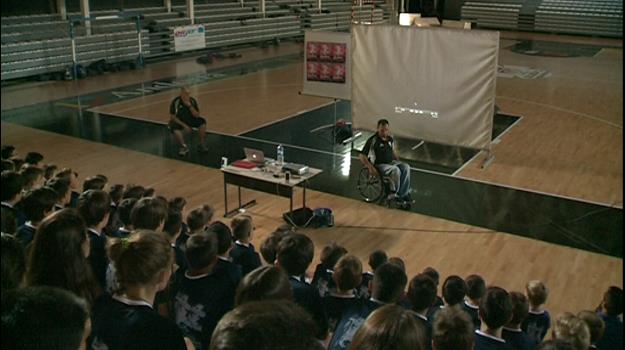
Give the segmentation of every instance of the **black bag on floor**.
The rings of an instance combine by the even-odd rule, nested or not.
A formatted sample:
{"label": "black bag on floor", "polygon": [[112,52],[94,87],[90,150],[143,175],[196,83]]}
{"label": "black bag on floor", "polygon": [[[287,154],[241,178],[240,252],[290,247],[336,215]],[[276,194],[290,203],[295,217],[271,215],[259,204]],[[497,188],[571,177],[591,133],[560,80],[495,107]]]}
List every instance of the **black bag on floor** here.
{"label": "black bag on floor", "polygon": [[307,227],[313,217],[313,210],[307,207],[304,207],[293,210],[292,214],[289,212],[285,212],[283,215],[283,219],[289,224],[296,227],[302,228]]}

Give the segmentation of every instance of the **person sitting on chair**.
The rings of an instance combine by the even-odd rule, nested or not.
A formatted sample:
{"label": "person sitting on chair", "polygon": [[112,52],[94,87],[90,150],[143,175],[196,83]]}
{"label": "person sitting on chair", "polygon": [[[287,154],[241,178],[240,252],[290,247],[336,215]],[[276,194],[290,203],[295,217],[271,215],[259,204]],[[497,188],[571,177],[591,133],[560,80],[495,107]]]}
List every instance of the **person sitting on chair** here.
{"label": "person sitting on chair", "polygon": [[391,192],[388,196],[388,200],[397,200],[402,202],[402,209],[409,209],[411,201],[410,196],[411,189],[410,182],[410,167],[405,163],[400,161],[396,151],[395,142],[393,138],[390,134],[389,121],[385,119],[380,119],[377,123],[377,132],[368,139],[359,156],[360,159],[368,169],[371,175],[379,176],[381,175],[390,177],[392,181],[391,188]]}
{"label": "person sitting on chair", "polygon": [[180,95],[175,98],[171,103],[170,108],[170,118],[169,127],[180,147],[179,152],[180,157],[185,155],[190,151],[185,143],[183,132],[190,132],[194,128],[198,128],[199,142],[198,149],[202,152],[207,152],[208,150],[204,143],[206,128],[206,120],[200,116],[198,104],[194,98],[190,97],[188,88],[182,86],[180,90]]}

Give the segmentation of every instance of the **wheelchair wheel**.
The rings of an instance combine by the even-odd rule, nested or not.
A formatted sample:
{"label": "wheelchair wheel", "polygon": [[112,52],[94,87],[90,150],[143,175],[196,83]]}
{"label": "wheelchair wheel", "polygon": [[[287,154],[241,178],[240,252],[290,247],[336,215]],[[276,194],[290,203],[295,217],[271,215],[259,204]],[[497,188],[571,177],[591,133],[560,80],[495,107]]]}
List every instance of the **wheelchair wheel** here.
{"label": "wheelchair wheel", "polygon": [[384,185],[381,179],[376,176],[372,176],[367,168],[363,168],[360,172],[358,178],[357,186],[360,194],[366,202],[376,202],[383,196],[384,192]]}

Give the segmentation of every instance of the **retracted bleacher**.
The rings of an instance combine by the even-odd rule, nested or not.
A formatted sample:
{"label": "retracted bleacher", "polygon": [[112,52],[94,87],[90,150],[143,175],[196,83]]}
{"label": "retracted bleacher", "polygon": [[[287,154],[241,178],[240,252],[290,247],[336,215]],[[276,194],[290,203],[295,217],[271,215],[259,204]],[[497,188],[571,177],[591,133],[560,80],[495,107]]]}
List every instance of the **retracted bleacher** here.
{"label": "retracted bleacher", "polygon": [[477,27],[486,28],[531,31],[564,34],[572,34],[623,38],[623,0],[484,0],[468,1],[463,4],[461,11],[462,20],[475,22]]}

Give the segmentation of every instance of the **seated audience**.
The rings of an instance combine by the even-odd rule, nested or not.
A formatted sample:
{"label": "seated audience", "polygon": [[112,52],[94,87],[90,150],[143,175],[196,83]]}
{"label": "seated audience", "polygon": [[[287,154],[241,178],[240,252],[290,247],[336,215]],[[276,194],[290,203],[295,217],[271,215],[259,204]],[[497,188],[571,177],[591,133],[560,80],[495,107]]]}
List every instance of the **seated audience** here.
{"label": "seated audience", "polygon": [[463,302],[466,295],[466,283],[461,277],[454,275],[447,277],[443,284],[442,288],[443,294],[443,299],[445,303],[445,307],[454,307],[456,306],[461,308],[461,303]]}
{"label": "seated audience", "polygon": [[268,264],[273,265],[276,261],[276,254],[277,248],[281,239],[290,233],[295,231],[284,231],[279,229],[271,233],[262,243],[260,247],[260,252],[262,256],[264,261]]}
{"label": "seated audience", "polygon": [[24,183],[22,176],[18,173],[13,171],[3,171],[1,175],[2,176],[1,183],[1,207],[2,213],[1,232],[10,234],[14,234],[16,232],[18,225],[18,218],[23,215],[18,210],[16,206],[22,197],[22,191]]}
{"label": "seated audience", "polygon": [[356,288],[360,285],[362,277],[362,265],[360,261],[356,256],[347,254],[342,256],[335,265],[334,272],[332,275],[334,288],[327,294],[323,298],[323,303],[328,316],[329,327],[330,331],[334,330],[343,313],[346,310],[359,303],[360,301],[356,294]]}
{"label": "seated audience", "polygon": [[67,291],[51,287],[29,287],[2,293],[2,334],[1,341],[3,350],[82,350],[87,348],[87,339],[91,331],[91,324],[88,307],[84,300]]}
{"label": "seated audience", "polygon": [[388,257],[385,251],[380,250],[376,250],[370,254],[369,258],[368,263],[370,270],[363,273],[362,281],[357,293],[359,297],[366,299],[370,298],[370,286],[374,275],[375,269],[388,261]]}
{"label": "seated audience", "polygon": [[188,232],[183,231],[176,242],[176,245],[183,253],[186,249],[186,242],[192,235],[206,231],[208,225],[212,219],[213,213],[213,209],[208,205],[204,205],[194,209],[186,215],[186,224],[188,228]]}
{"label": "seated audience", "polygon": [[464,279],[467,287],[467,293],[463,306],[464,310],[468,313],[472,320],[475,329],[480,329],[481,325],[481,322],[479,318],[479,305],[481,299],[485,293],[486,289],[486,284],[483,278],[477,274],[473,274]]}
{"label": "seated audience", "polygon": [[418,323],[412,312],[397,305],[386,305],[379,308],[369,315],[365,321],[355,334],[351,344],[351,349],[368,350],[381,350],[385,349],[404,350],[421,350],[425,349],[426,337],[422,325]]}
{"label": "seated audience", "polygon": [[340,246],[335,243],[332,243],[322,249],[320,259],[321,263],[316,266],[311,285],[317,289],[321,297],[324,297],[329,291],[335,287],[335,285],[332,276],[335,265],[339,259],[347,253],[347,251],[344,247]]}
{"label": "seated audience", "polygon": [[45,181],[47,181],[53,178],[58,169],[56,165],[52,164],[47,164],[43,166],[43,168]]}
{"label": "seated audience", "polygon": [[[432,267],[427,267],[421,272],[429,276],[434,281],[436,285],[438,291],[439,281],[439,274],[437,270]],[[428,318],[432,319],[431,317],[435,312],[439,310],[441,306],[444,306],[444,302],[442,297],[440,297],[437,293],[436,299],[433,306],[430,309],[428,313]]]}
{"label": "seated audience", "polygon": [[305,235],[298,233],[294,233],[286,236],[280,241],[277,252],[277,265],[289,275],[289,280],[293,289],[294,302],[304,308],[312,317],[317,327],[315,333],[319,339],[325,339],[327,335],[328,325],[327,316],[323,307],[323,303],[316,289],[306,282],[303,276],[313,259],[314,255],[314,245],[310,238]]}
{"label": "seated audience", "polygon": [[[170,200],[168,204],[170,212],[171,211],[178,211],[182,215],[184,211],[184,209],[187,203],[186,201],[187,200],[182,197],[175,197]],[[187,232],[188,234],[188,228],[185,222],[183,221],[182,223],[181,232],[186,234]]]}
{"label": "seated audience", "polygon": [[25,157],[24,159],[25,163],[30,165],[37,166],[38,166],[41,161],[43,161],[44,157],[41,153],[35,152],[28,152]]}
{"label": "seated audience", "polygon": [[90,242],[90,250],[89,261],[96,279],[103,290],[106,286],[106,273],[109,260],[106,252],[107,238],[103,231],[109,219],[110,202],[110,198],[107,192],[100,190],[89,190],[80,195],[78,202],[77,209],[86,224]]}
{"label": "seated audience", "polygon": [[502,330],[504,325],[508,323],[512,316],[512,305],[510,301],[509,295],[504,289],[497,287],[488,287],[486,292],[480,303],[479,313],[482,325],[480,330],[476,330],[475,343],[475,350],[481,350],[502,349],[509,350],[511,348],[502,337]]}
{"label": "seated audience", "polygon": [[131,219],[131,215],[132,211],[138,200],[134,198],[128,198],[122,200],[118,205],[116,210],[119,222],[121,225],[115,232],[112,236],[119,238],[125,238],[129,236],[134,229]]}
{"label": "seated audience", "polygon": [[10,145],[2,145],[1,148],[1,159],[5,160],[6,159],[10,159],[16,155],[15,148],[14,146]]}
{"label": "seated audience", "polygon": [[22,287],[26,265],[25,254],[24,249],[17,239],[11,235],[2,233],[1,238],[2,242],[0,258],[1,258],[1,290],[3,295],[7,291]]}
{"label": "seated audience", "polygon": [[236,306],[246,303],[255,301],[272,300],[293,300],[293,295],[292,288],[287,275],[282,269],[272,265],[268,265],[257,268],[243,278],[236,291],[235,302]]}
{"label": "seated audience", "polygon": [[389,263],[395,264],[398,266],[405,272],[406,268],[405,269],[405,264],[404,260],[399,257],[390,257],[388,260]]}
{"label": "seated audience", "polygon": [[590,342],[591,344],[589,349],[597,349],[596,345],[603,336],[605,329],[605,325],[604,321],[600,318],[598,314],[592,311],[585,310],[578,313],[577,317],[584,321],[588,327],[590,332]]}
{"label": "seated audience", "polygon": [[122,199],[122,196],[124,189],[123,185],[116,184],[110,187],[108,192],[111,199],[110,211],[109,220],[105,229],[107,235],[115,237],[118,230],[122,225],[119,218],[118,208]]}
{"label": "seated audience", "polygon": [[165,221],[167,217],[168,210],[166,200],[165,202],[155,197],[144,197],[137,201],[137,203],[133,206],[130,214],[130,218],[133,230],[153,230],[158,232],[162,232]]}
{"label": "seated audience", "polygon": [[86,226],[81,216],[73,209],[64,209],[47,216],[39,225],[27,259],[27,268],[24,282],[28,286],[50,286],[65,289],[88,301],[89,303],[93,302],[100,292],[87,258],[90,254],[90,242],[86,232]]}
{"label": "seated audience", "polygon": [[146,194],[149,190],[142,186],[138,185],[130,185],[130,184],[126,186],[122,195],[122,199],[130,198],[134,198],[138,200],[139,200],[144,197],[150,197]]}
{"label": "seated audience", "polygon": [[69,186],[69,182],[67,180],[55,178],[51,178],[53,179],[46,181],[45,186],[53,189],[57,194],[57,200],[54,206],[54,211],[60,210],[65,208],[69,205],[71,198],[71,190]]}
{"label": "seated audience", "polygon": [[345,311],[338,324],[330,342],[328,350],[340,350],[349,349],[354,335],[358,329],[364,322],[367,317],[375,310],[387,304],[396,304],[402,295],[407,282],[407,277],[401,268],[394,264],[386,263],[376,268],[372,284],[372,291],[371,298]]}
{"label": "seated audience", "polygon": [[32,165],[29,165],[22,167],[19,173],[22,177],[23,181],[23,191],[26,192],[33,189],[43,186],[44,182],[43,170],[42,169]]}
{"label": "seated audience", "polygon": [[78,173],[73,171],[68,168],[64,168],[55,174],[56,178],[64,179],[68,181],[71,192],[70,202],[69,202],[68,206],[74,208],[78,205],[78,198],[81,194],[77,192],[79,189]]}
{"label": "seated audience", "polygon": [[209,350],[280,350],[285,349],[310,350],[324,350],[322,344],[315,339],[314,324],[309,315],[302,308],[291,302],[285,301],[265,300],[267,301],[250,302],[242,304],[224,316],[219,323],[212,336]]}
{"label": "seated audience", "polygon": [[53,212],[54,205],[57,199],[57,195],[55,191],[48,187],[41,187],[28,191],[20,202],[21,208],[25,215],[26,221],[23,225],[19,227],[15,236],[25,248],[32,242],[38,225],[46,216]]}
{"label": "seated audience", "polygon": [[169,242],[162,233],[144,230],[133,233],[130,237],[123,239],[114,239],[109,248],[109,254],[114,264],[122,291],[111,296],[104,295],[96,301],[92,311],[92,349],[164,349],[173,350],[194,349],[193,345],[185,340],[181,331],[174,322],[159,315],[153,308],[156,293],[166,287],[172,274],[173,256]]}
{"label": "seated audience", "polygon": [[15,167],[14,163],[10,160],[1,159],[1,171],[15,171]]}
{"label": "seated audience", "polygon": [[189,337],[197,349],[204,349],[208,347],[211,335],[221,317],[233,308],[236,288],[229,276],[223,271],[216,271],[215,267],[217,263],[217,240],[214,234],[203,232],[192,235],[186,243],[186,258],[188,265],[188,271],[178,271],[172,289],[172,297],[175,320],[185,336]]}
{"label": "seated audience", "polygon": [[525,295],[519,292],[510,292],[509,295],[510,301],[512,305],[512,317],[503,329],[502,334],[502,338],[515,350],[535,350],[535,345],[527,335],[521,330],[520,325],[527,316],[529,311],[529,304]]}
{"label": "seated audience", "polygon": [[533,342],[536,345],[542,342],[548,330],[551,326],[551,318],[549,312],[543,308],[548,296],[548,289],[541,281],[535,280],[527,283],[526,288],[526,295],[530,305],[528,316],[522,323],[521,328]]}
{"label": "seated audience", "polygon": [[220,221],[217,221],[210,224],[207,231],[215,234],[217,241],[217,251],[218,259],[216,267],[217,270],[224,270],[231,279],[234,285],[238,286],[242,278],[242,270],[240,265],[234,263],[229,256],[229,252],[233,246],[233,239],[231,231],[227,225]]}
{"label": "seated audience", "polygon": [[602,302],[598,311],[599,316],[601,317],[605,324],[605,331],[603,336],[596,345],[598,349],[623,349],[623,323],[619,315],[622,315],[623,311],[623,290],[620,288],[612,285],[604,294]]}
{"label": "seated audience", "polygon": [[433,304],[435,300],[437,292],[435,283],[428,275],[422,274],[418,274],[410,281],[407,295],[410,301],[413,310],[416,314],[416,320],[422,325],[425,332],[424,336],[426,340],[425,349],[431,349],[432,331],[432,327],[433,319],[428,319],[427,315],[428,311]]}
{"label": "seated audience", "polygon": [[166,236],[170,242],[175,258],[175,262],[178,268],[182,268],[184,271],[187,268],[186,259],[183,252],[176,247],[175,243],[181,233],[182,221],[182,214],[179,212],[170,210],[165,221],[163,228],[163,232]]}
{"label": "seated audience", "polygon": [[587,350],[590,346],[590,332],[588,327],[584,321],[571,313],[566,312],[560,315],[555,319],[553,330],[553,338],[566,341],[573,345],[575,350]]}
{"label": "seated audience", "polygon": [[235,245],[230,251],[230,256],[235,264],[241,266],[242,274],[243,276],[255,269],[261,266],[260,258],[253,245],[250,241],[252,232],[254,228],[251,217],[247,215],[240,215],[232,219],[231,224],[232,233],[235,240]]}
{"label": "seated audience", "polygon": [[[97,176],[89,177],[83,181],[83,187],[82,191],[84,192],[90,190],[104,190],[105,187],[107,183],[107,179],[106,179],[101,175],[95,175]],[[109,195],[110,197],[110,192]]]}
{"label": "seated audience", "polygon": [[472,323],[468,315],[463,311],[458,308],[443,308],[437,315],[437,317],[433,324],[432,331],[432,350],[470,350],[474,349],[475,336]]}

